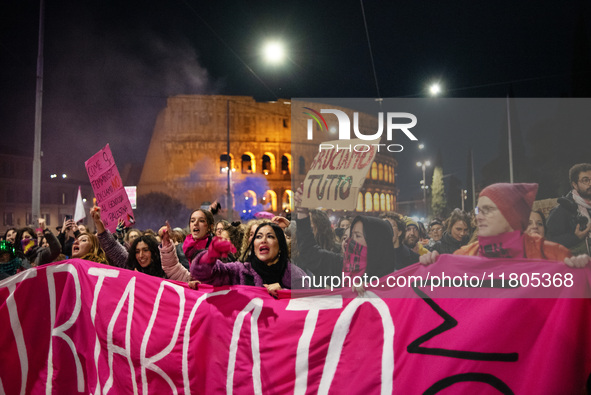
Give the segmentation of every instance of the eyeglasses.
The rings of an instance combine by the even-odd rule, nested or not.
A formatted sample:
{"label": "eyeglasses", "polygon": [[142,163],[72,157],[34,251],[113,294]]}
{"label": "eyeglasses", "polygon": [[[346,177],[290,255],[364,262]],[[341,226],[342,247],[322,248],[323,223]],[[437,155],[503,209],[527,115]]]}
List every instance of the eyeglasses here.
{"label": "eyeglasses", "polygon": [[580,183],[584,185],[590,185],[591,183],[591,179],[587,177],[585,177],[578,181],[578,183]]}
{"label": "eyeglasses", "polygon": [[488,216],[495,212],[494,211],[498,210],[498,208],[491,206],[481,206],[483,207],[476,206],[474,210],[476,215],[480,214],[480,213],[484,215],[484,216]]}

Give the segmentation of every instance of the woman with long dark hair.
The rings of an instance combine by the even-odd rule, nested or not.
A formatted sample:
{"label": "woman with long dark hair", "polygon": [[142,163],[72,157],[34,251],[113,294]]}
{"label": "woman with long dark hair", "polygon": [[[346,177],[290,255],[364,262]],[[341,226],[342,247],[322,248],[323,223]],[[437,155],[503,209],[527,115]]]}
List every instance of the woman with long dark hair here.
{"label": "woman with long dark hair", "polygon": [[395,271],[395,256],[393,244],[393,230],[389,223],[377,218],[364,216],[357,216],[353,219],[349,228],[349,235],[342,245],[342,253],[321,247],[314,234],[308,209],[301,207],[302,189],[298,188],[294,200],[296,204],[297,220],[297,235],[299,254],[297,263],[305,271],[317,276],[338,276],[342,275],[359,277],[364,275],[381,277]]}
{"label": "woman with long dark hair", "polygon": [[95,206],[91,209],[90,214],[94,221],[97,232],[97,237],[111,264],[115,266],[132,270],[136,270],[140,272],[158,277],[166,277],[162,268],[160,256],[158,249],[158,242],[155,237],[145,234],[136,238],[133,242],[128,250],[117,241],[105,226],[100,216],[100,208]]}
{"label": "woman with long dark hair", "polygon": [[301,269],[289,262],[287,243],[282,229],[274,223],[263,223],[256,228],[253,238],[246,251],[248,255],[245,262],[236,261],[224,263],[221,259],[235,249],[231,242],[215,237],[206,251],[199,252],[192,262],[190,273],[183,269],[179,263],[174,250],[163,239],[163,245],[161,249],[163,267],[170,279],[188,282],[192,280],[214,285],[241,285],[264,286],[272,296],[277,296],[277,291],[286,288],[291,290],[292,286],[301,287],[301,279],[305,274]]}

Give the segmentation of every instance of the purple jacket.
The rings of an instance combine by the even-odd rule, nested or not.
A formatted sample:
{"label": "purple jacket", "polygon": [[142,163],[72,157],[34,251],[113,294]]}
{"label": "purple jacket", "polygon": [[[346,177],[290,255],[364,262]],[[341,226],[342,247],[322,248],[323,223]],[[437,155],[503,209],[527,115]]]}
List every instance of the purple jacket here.
{"label": "purple jacket", "polygon": [[[224,263],[218,259],[214,264],[201,263],[206,251],[201,251],[194,259],[191,265],[191,277],[204,283],[216,286],[225,285],[244,285],[263,286],[263,281],[260,275],[254,269],[249,262],[234,262]],[[302,277],[306,275],[304,271],[295,265],[288,263],[282,281],[282,285],[286,288],[302,288]]]}

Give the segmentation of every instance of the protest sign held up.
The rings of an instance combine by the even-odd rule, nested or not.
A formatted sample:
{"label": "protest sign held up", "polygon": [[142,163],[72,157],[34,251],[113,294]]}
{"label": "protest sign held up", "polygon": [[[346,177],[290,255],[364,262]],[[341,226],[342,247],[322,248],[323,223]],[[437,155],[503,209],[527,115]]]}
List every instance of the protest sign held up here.
{"label": "protest sign held up", "polygon": [[135,221],[131,205],[123,184],[108,143],[105,147],[85,162],[85,166],[96,198],[96,204],[101,208],[102,218],[106,228],[114,233],[119,219],[125,220],[125,226],[131,226]]}
{"label": "protest sign held up", "polygon": [[377,150],[375,145],[359,139],[353,139],[346,142],[337,140],[322,143],[319,147],[319,151],[311,165],[304,181],[304,195],[302,201],[302,207],[313,208],[321,207],[342,210],[355,210],[358,193],[361,188],[374,160]]}

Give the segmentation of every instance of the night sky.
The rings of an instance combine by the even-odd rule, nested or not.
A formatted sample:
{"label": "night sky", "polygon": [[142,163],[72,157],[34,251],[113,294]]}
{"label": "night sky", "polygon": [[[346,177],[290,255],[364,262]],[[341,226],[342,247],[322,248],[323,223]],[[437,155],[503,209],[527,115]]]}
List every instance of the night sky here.
{"label": "night sky", "polygon": [[[447,98],[505,97],[510,88],[516,97],[557,97],[570,96],[576,25],[591,20],[588,1],[500,1],[492,2],[456,1],[452,2],[422,1],[402,2],[368,1],[363,2],[376,76],[374,76],[360,1],[212,2],[186,0],[154,1],[46,1],[42,158],[43,174],[67,173],[86,181],[83,162],[109,142],[120,169],[127,163],[143,163],[157,114],[165,105],[166,97],[178,94],[222,94],[254,96],[259,102],[278,98],[365,97],[425,97],[427,84],[440,78]],[[39,3],[31,0],[3,0],[0,5],[3,21],[0,25],[0,129],[3,152],[33,153],[35,86]],[[398,169],[402,200],[419,192],[419,172],[413,162],[425,156],[435,157],[438,147],[465,137],[449,133],[423,140],[428,149],[420,154],[410,148]],[[289,48],[289,60],[281,66],[268,66],[259,53],[264,39],[281,38]],[[465,180],[466,152],[443,152],[444,172]],[[475,148],[477,170],[495,155],[496,144]]]}

